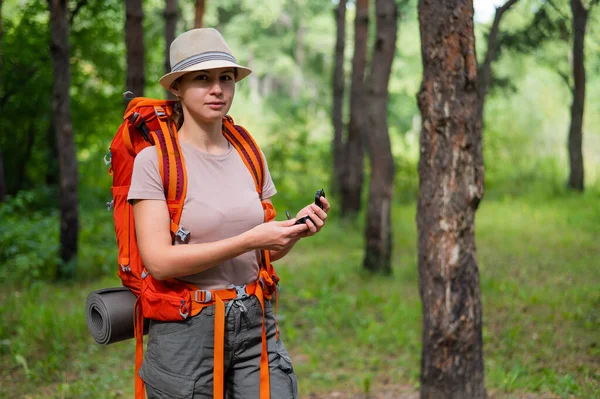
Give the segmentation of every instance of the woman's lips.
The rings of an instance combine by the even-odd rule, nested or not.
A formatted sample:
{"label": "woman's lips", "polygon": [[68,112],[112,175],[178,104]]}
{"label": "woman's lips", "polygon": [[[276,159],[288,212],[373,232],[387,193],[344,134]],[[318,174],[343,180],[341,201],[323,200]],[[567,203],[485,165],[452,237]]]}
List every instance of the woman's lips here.
{"label": "woman's lips", "polygon": [[211,102],[206,104],[212,109],[219,109],[226,105],[225,104],[224,102]]}

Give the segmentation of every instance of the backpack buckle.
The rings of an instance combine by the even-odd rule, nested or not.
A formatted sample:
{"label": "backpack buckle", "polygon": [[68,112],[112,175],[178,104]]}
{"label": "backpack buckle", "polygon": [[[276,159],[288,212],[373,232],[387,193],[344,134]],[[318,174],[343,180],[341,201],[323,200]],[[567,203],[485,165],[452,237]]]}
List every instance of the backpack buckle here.
{"label": "backpack buckle", "polygon": [[198,303],[208,303],[212,301],[212,292],[208,290],[196,290],[194,293],[194,301]]}
{"label": "backpack buckle", "polygon": [[181,243],[186,244],[190,241],[190,232],[186,231],[181,227],[179,227],[179,228],[175,234],[174,234],[176,239]]}
{"label": "backpack buckle", "polygon": [[248,295],[246,291],[246,284],[245,284],[241,286],[237,286],[232,284],[227,287],[229,289],[235,289],[237,297],[234,299],[239,299],[243,298],[248,297]]}
{"label": "backpack buckle", "polygon": [[162,107],[158,106],[155,106],[154,109],[155,113],[157,117],[161,118],[166,116],[166,112],[165,111]]}

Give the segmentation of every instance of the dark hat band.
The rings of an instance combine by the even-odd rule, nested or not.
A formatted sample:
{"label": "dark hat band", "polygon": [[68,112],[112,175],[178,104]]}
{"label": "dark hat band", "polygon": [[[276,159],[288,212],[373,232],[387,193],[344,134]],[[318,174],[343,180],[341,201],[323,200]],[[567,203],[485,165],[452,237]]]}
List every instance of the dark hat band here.
{"label": "dark hat band", "polygon": [[235,64],[236,60],[231,54],[223,52],[205,52],[185,59],[173,66],[171,72],[177,72],[189,68],[190,66],[198,64],[204,62],[218,60],[227,61],[231,62]]}

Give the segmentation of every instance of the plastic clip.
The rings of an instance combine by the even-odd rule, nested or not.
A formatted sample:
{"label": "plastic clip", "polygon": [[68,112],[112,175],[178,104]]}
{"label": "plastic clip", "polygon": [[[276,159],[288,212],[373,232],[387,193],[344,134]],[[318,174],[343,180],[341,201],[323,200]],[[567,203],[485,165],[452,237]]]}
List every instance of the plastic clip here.
{"label": "plastic clip", "polygon": [[114,203],[114,198],[113,200],[106,202],[107,210],[110,211],[113,209]]}
{"label": "plastic clip", "polygon": [[110,150],[103,158],[105,165],[110,165],[112,161],[112,154]]}
{"label": "plastic clip", "polygon": [[175,234],[175,238],[181,243],[186,244],[190,241],[190,232],[186,231],[181,227],[179,227],[179,228]]}
{"label": "plastic clip", "polygon": [[185,300],[182,299],[180,308],[179,309],[180,316],[185,320],[189,315],[189,311],[186,306],[185,304]]}
{"label": "plastic clip", "polygon": [[208,303],[212,301],[212,292],[208,290],[196,290],[194,293],[194,301],[198,303]]}

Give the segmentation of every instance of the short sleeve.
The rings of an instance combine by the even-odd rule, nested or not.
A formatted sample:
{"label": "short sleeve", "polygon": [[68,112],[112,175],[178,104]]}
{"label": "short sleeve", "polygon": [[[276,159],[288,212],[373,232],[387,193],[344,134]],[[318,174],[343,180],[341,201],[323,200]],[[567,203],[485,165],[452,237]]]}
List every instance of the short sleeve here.
{"label": "short sleeve", "polygon": [[269,169],[266,157],[263,152],[264,166],[264,175],[262,193],[262,200],[265,200],[274,196],[277,192],[276,188],[272,179]]}
{"label": "short sleeve", "polygon": [[135,157],[131,183],[128,195],[128,200],[144,199],[165,200],[164,192],[159,170],[157,153],[155,148],[152,146],[144,149]]}

